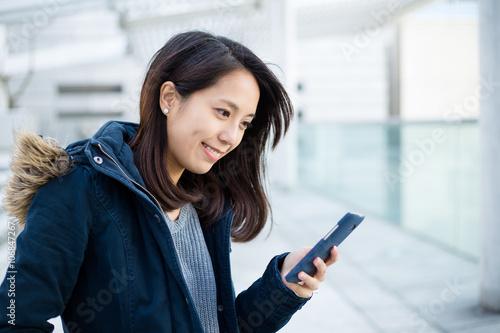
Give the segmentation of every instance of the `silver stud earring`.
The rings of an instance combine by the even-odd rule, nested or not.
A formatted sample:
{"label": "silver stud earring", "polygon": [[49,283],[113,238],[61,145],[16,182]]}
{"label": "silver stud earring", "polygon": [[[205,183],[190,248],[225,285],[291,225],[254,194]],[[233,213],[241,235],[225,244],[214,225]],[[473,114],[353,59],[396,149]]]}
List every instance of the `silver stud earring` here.
{"label": "silver stud earring", "polygon": [[166,116],[169,112],[169,109],[167,108],[166,107],[163,111],[163,112]]}

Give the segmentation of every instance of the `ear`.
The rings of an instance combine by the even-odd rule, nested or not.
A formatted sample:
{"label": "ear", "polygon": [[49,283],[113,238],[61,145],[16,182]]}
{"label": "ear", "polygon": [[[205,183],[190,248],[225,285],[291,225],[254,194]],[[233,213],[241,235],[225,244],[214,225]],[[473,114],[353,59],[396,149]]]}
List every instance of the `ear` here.
{"label": "ear", "polygon": [[174,106],[179,96],[175,87],[174,83],[170,81],[165,81],[162,85],[160,89],[160,94],[159,105],[161,110],[164,110],[165,108],[170,109]]}

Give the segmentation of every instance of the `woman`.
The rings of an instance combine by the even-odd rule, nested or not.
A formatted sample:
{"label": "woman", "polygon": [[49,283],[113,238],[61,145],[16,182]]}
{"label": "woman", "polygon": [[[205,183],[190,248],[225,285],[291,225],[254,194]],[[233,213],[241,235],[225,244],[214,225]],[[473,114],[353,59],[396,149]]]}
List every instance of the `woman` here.
{"label": "woman", "polygon": [[244,46],[228,39],[201,32],[187,32],[173,37],[154,57],[145,78],[140,99],[140,124],[109,122],[90,139],[74,143],[63,150],[53,141],[25,133],[18,136],[12,164],[13,175],[6,187],[6,207],[25,229],[18,237],[14,266],[10,266],[15,284],[15,296],[10,295],[12,277],[8,273],[0,289],[1,306],[5,309],[15,304],[14,316],[2,316],[1,331],[18,329],[24,332],[50,331],[52,327],[46,320],[61,315],[67,332],[276,332],[307,302],[325,276],[326,268],[338,259],[334,248],[328,261],[316,260],[317,273],[313,276],[301,273],[301,283],[287,283],[283,277],[308,252],[305,248],[273,258],[261,278],[236,297],[232,285],[229,260],[230,240],[244,242],[255,238],[265,225],[269,207],[262,185],[264,149],[272,131],[272,148],[276,146],[288,127],[293,111],[285,90],[265,64]]}

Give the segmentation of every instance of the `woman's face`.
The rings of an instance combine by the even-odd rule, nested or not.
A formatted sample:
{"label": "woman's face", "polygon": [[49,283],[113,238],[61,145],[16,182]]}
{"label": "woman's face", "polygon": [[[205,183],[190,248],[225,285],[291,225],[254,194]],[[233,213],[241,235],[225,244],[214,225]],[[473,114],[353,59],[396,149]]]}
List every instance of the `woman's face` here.
{"label": "woman's face", "polygon": [[168,135],[167,164],[169,174],[173,181],[177,182],[185,168],[193,173],[200,174],[208,172],[215,162],[223,157],[239,145],[246,129],[255,115],[260,94],[258,85],[252,74],[245,70],[237,70],[220,78],[217,83],[208,88],[195,92],[186,99],[182,99],[176,92],[169,94],[169,88],[166,82],[162,87],[160,106],[170,108],[167,117],[167,131]]}

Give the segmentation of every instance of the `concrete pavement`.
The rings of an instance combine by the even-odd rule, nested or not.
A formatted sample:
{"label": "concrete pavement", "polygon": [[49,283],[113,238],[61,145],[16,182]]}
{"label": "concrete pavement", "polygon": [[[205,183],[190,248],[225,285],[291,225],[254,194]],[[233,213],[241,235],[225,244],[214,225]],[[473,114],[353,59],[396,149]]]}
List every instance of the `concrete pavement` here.
{"label": "concrete pavement", "polygon": [[[487,313],[478,308],[479,286],[478,264],[435,244],[417,237],[397,227],[367,215],[365,221],[340,247],[340,260],[330,268],[326,280],[322,284],[319,291],[303,309],[298,312],[281,332],[302,332],[310,330],[317,332],[367,333],[403,333],[446,332],[469,333],[500,333],[500,314]],[[273,255],[308,245],[314,245],[349,209],[325,197],[303,189],[298,189],[291,191],[273,190],[272,197],[275,223],[268,237],[260,236],[253,242],[246,244],[233,244],[232,268],[236,292],[245,288],[258,278]]]}

